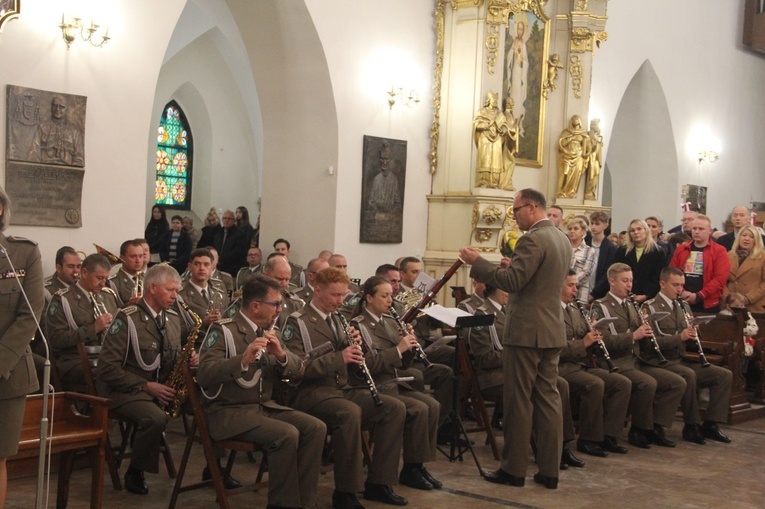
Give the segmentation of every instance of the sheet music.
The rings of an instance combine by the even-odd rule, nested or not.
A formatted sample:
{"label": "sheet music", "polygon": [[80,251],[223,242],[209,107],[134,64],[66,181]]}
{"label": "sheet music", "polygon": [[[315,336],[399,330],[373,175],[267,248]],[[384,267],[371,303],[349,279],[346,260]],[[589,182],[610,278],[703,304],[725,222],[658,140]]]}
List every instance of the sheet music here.
{"label": "sheet music", "polygon": [[465,316],[473,316],[469,313],[457,308],[446,308],[440,305],[435,305],[423,310],[425,314],[437,320],[438,320],[451,327],[455,327],[457,318]]}

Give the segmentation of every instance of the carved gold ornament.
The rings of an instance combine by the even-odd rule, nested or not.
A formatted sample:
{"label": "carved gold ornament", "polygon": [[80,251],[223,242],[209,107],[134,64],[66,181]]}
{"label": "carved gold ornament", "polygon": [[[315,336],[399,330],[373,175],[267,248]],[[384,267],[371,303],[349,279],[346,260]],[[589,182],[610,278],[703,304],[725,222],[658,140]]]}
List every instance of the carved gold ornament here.
{"label": "carved gold ornament", "polygon": [[570,63],[569,70],[572,80],[571,79],[572,88],[574,95],[577,99],[581,98],[583,67],[580,59],[578,55],[571,55],[570,59]]}
{"label": "carved gold ornament", "polygon": [[492,238],[493,232],[491,229],[485,228],[487,229],[480,229],[476,230],[475,234],[475,238],[476,242],[482,243],[486,243]]}
{"label": "carved gold ornament", "polygon": [[480,217],[480,210],[479,205],[480,204],[476,203],[473,208],[472,221],[472,227],[474,228],[476,227]]}
{"label": "carved gold ornament", "polygon": [[461,8],[472,7],[476,7],[481,4],[483,0],[451,0],[451,9],[456,10]]}
{"label": "carved gold ornament", "polygon": [[486,224],[491,226],[500,219],[502,215],[502,211],[497,206],[493,204],[483,210],[482,217]]}
{"label": "carved gold ornament", "polygon": [[[445,0],[438,0],[435,13],[436,25],[436,52],[433,89],[434,90],[433,105],[433,120],[430,129],[430,137],[431,141],[430,154],[430,173],[435,174],[437,170],[438,158],[438,146],[440,122],[441,97],[444,51],[444,22]],[[454,1],[451,8],[455,8]]]}

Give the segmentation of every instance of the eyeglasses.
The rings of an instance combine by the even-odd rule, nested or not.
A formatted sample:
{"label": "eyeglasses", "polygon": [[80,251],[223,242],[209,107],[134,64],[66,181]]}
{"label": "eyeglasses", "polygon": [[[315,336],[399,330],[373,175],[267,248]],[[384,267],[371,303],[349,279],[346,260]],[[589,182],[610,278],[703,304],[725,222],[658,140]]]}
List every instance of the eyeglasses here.
{"label": "eyeglasses", "polygon": [[281,301],[255,301],[262,303],[270,305],[277,309],[282,308],[284,304],[283,301],[279,300]]}
{"label": "eyeglasses", "polygon": [[513,208],[513,214],[516,215],[518,211],[522,209],[531,205],[532,205],[531,203],[527,203],[527,204],[516,207]]}

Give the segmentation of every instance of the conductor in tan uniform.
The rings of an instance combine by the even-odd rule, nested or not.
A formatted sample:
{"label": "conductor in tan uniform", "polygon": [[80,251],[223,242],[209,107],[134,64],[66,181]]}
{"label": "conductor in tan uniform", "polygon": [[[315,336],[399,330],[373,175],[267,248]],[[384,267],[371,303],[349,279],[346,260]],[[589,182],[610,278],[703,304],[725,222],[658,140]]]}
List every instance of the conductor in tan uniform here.
{"label": "conductor in tan uniform", "polygon": [[570,244],[565,236],[546,216],[546,200],[542,194],[532,189],[525,189],[514,195],[513,212],[520,229],[529,232],[520,238],[507,268],[501,268],[481,257],[476,249],[467,246],[459,251],[462,260],[472,265],[470,277],[505,290],[510,294],[507,311],[508,318],[501,341],[504,379],[504,428],[505,442],[501,467],[497,471],[485,473],[485,478],[491,482],[519,487],[524,485],[533,423],[538,444],[537,463],[540,471],[534,476],[534,481],[550,489],[557,488],[559,463],[563,442],[561,398],[556,386],[558,361],[566,340],[560,297],[572,254]]}
{"label": "conductor in tan uniform", "polygon": [[[35,242],[26,239],[3,235],[4,231],[10,220],[10,201],[4,190],[0,187],[0,262],[0,292],[4,297],[0,304],[0,431],[0,508],[5,504],[7,486],[6,458],[17,453],[26,399],[26,395],[38,389],[38,382],[29,345],[36,332],[35,316],[39,319],[44,305],[43,280],[40,250]],[[19,282],[23,288],[31,305],[31,310],[19,292]]]}

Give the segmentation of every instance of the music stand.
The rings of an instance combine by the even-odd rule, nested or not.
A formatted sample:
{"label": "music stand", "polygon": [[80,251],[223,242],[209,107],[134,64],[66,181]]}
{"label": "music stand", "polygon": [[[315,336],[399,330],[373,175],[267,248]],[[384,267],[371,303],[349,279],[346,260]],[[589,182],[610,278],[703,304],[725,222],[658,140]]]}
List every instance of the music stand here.
{"label": "music stand", "polygon": [[[459,383],[462,377],[458,356],[459,342],[463,340],[460,333],[464,329],[486,326],[491,326],[494,322],[495,316],[491,314],[482,315],[462,316],[457,318],[453,326],[456,330],[455,353],[453,360],[453,382],[452,405],[447,424],[451,426],[451,442],[448,453],[441,447],[437,449],[451,462],[458,460],[463,462],[463,455],[466,451],[470,451],[482,478],[483,471],[459,414]],[[459,437],[464,437],[465,445],[459,445]]]}

